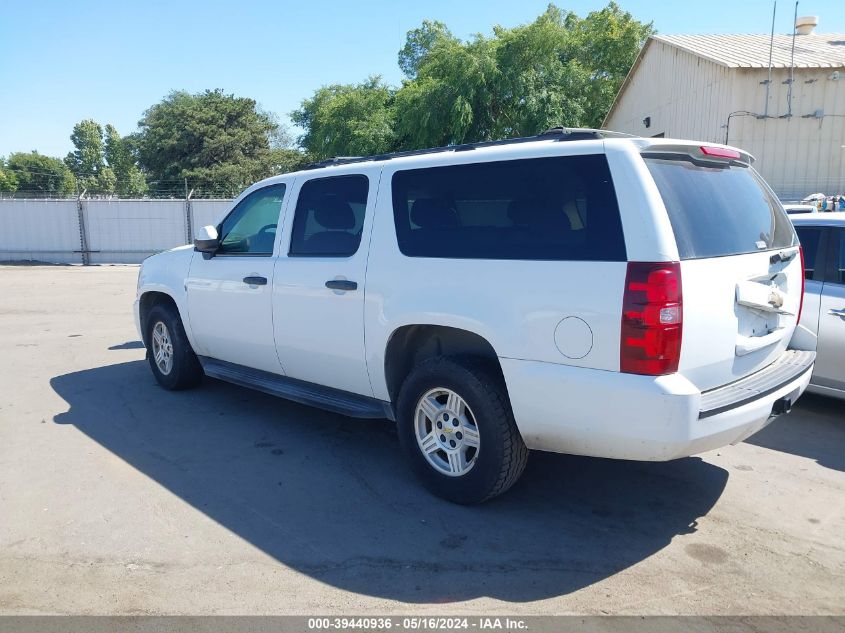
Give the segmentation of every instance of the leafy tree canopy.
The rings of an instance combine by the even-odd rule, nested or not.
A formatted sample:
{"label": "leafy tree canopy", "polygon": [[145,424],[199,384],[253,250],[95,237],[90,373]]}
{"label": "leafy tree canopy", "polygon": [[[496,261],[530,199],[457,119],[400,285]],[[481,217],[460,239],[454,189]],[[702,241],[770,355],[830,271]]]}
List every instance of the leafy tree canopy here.
{"label": "leafy tree canopy", "polygon": [[60,159],[42,155],[34,151],[30,153],[22,152],[12,153],[6,161],[5,169],[12,172],[17,182],[16,191],[24,195],[37,196],[62,196],[74,193],[76,189],[76,184],[73,174]]}
{"label": "leafy tree canopy", "polygon": [[417,74],[422,60],[426,58],[435,46],[442,43],[454,43],[459,42],[443,22],[424,20],[422,26],[408,32],[406,36],[406,43],[399,52],[398,59],[399,67],[408,78],[413,79]]}
{"label": "leafy tree canopy", "polygon": [[576,59],[589,73],[588,100],[591,105],[584,123],[592,127],[599,127],[610,108],[617,93],[647,38],[654,33],[653,23],[638,22],[629,12],[622,11],[616,2],[611,1],[605,8],[590,13],[582,20],[577,21],[573,29]]}
{"label": "leafy tree canopy", "polygon": [[0,192],[14,192],[18,186],[18,180],[14,172],[6,166],[6,161],[0,156]]}
{"label": "leafy tree canopy", "polygon": [[290,114],[292,121],[306,131],[299,139],[300,145],[315,158],[343,155],[367,155],[387,152],[395,147],[394,121],[392,107],[393,92],[381,82],[380,77],[375,76],[360,85],[333,85],[320,88],[311,99],[303,101],[300,109]]}
{"label": "leafy tree canopy", "polygon": [[562,10],[552,4],[532,23],[512,28],[494,27],[492,37],[477,35],[466,42],[456,38],[442,22],[428,21],[409,32],[397,60],[407,78],[399,89],[393,89],[374,78],[362,84],[334,85],[321,88],[290,116],[305,132],[299,139],[301,146],[316,157],[378,153],[392,149],[410,149],[530,135],[557,125],[599,127],[644,41],[653,31],[652,25],[639,22],[613,2],[583,18],[572,12]]}
{"label": "leafy tree canopy", "polygon": [[104,138],[105,136],[104,150],[105,160],[115,176],[115,180],[113,189],[115,194],[125,197],[136,197],[144,195],[147,191],[146,181],[136,162],[133,150],[131,138],[122,138],[116,129],[110,124],[105,127]]}
{"label": "leafy tree canopy", "polygon": [[252,182],[276,173],[274,167],[280,156],[271,148],[271,139],[277,137],[278,125],[272,116],[260,110],[254,100],[226,94],[221,90],[209,90],[196,94],[180,91],[173,92],[162,101],[148,109],[139,123],[139,130],[132,140],[135,145],[140,165],[148,175],[151,185],[160,192],[168,190],[179,192],[184,178],[216,189],[215,195],[234,195]]}
{"label": "leafy tree canopy", "polygon": [[115,173],[106,166],[104,156],[103,127],[94,120],[88,119],[75,124],[71,137],[75,150],[69,153],[65,159],[65,163],[76,178],[80,188],[86,190],[92,194],[104,194],[113,192],[115,181]]}
{"label": "leafy tree canopy", "polygon": [[642,24],[612,1],[603,10],[591,12],[584,18],[552,5],[532,23],[512,28],[495,27],[492,38],[478,36],[467,42],[456,40],[444,29],[435,29],[429,24],[408,34],[408,42],[400,53],[400,66],[408,57],[407,50],[415,51],[413,73],[396,95],[397,133],[403,145],[413,147],[470,142],[536,134],[555,125],[599,127],[645,39],[653,32],[651,24]]}
{"label": "leafy tree canopy", "polygon": [[76,149],[67,155],[64,162],[74,175],[80,189],[84,190],[90,195],[117,195],[127,197],[135,197],[143,195],[147,189],[144,177],[137,165],[129,139],[122,138],[112,124],[104,128],[94,120],[88,119],[76,124],[70,137]]}

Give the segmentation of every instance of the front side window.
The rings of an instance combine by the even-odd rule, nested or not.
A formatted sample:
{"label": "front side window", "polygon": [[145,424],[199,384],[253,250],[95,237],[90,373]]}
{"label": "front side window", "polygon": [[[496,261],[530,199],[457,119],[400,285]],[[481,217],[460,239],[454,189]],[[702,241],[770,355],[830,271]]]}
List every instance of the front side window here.
{"label": "front side window", "polygon": [[605,155],[581,155],[491,162],[397,171],[392,180],[394,217],[399,248],[407,256],[464,259],[626,261],[626,251],[617,200]]}
{"label": "front side window", "polygon": [[285,184],[276,184],[254,191],[243,199],[230,213],[222,223],[220,232],[221,243],[217,253],[228,254],[257,255],[272,255],[282,202],[286,188]]}
{"label": "front side window", "polygon": [[301,187],[294,217],[289,255],[311,257],[349,257],[356,253],[360,244],[369,187],[369,180],[364,174],[311,179]]}
{"label": "front side window", "polygon": [[838,264],[835,273],[836,283],[845,284],[845,230],[839,230],[839,243]]}

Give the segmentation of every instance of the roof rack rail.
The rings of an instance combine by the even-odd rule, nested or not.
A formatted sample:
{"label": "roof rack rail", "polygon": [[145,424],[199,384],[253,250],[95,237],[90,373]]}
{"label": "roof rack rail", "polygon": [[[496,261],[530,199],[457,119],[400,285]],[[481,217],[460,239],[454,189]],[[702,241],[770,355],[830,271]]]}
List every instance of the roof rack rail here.
{"label": "roof rack rail", "polygon": [[359,162],[370,159],[369,157],[355,156],[339,156],[308,164],[305,168],[316,168],[349,163]]}
{"label": "roof rack rail", "polygon": [[609,131],[587,128],[577,128],[555,127],[550,128],[535,136],[520,137],[491,141],[487,141],[414,150],[410,150],[360,157],[336,157],[308,164],[303,169],[316,169],[332,166],[356,163],[380,161],[412,156],[450,152],[457,152],[470,151],[482,148],[550,140],[555,141],[597,140],[608,138],[631,137],[632,135]]}

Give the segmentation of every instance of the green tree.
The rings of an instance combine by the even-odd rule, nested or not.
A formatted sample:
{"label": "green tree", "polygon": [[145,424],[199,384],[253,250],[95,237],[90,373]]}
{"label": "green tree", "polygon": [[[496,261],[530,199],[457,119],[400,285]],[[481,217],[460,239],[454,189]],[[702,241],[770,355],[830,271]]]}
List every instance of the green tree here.
{"label": "green tree", "polygon": [[271,171],[276,174],[286,173],[299,170],[308,163],[312,162],[316,159],[310,157],[301,151],[291,148],[273,148],[271,151],[271,163],[272,167]]}
{"label": "green tree", "polygon": [[585,125],[588,110],[592,108],[588,95],[589,72],[577,58],[577,45],[572,34],[580,20],[577,15],[551,5],[533,23],[511,29],[496,28],[496,64],[498,71],[492,90],[499,111],[491,113],[491,127],[494,138],[531,135],[556,126],[576,127]]}
{"label": "green tree", "polygon": [[291,120],[306,131],[299,139],[299,144],[315,159],[344,155],[367,155],[388,152],[395,148],[394,120],[392,107],[393,91],[383,84],[380,77],[374,76],[362,84],[325,86],[317,90],[312,98],[302,102],[300,109],[291,113]]}
{"label": "green tree", "polygon": [[408,32],[406,36],[406,42],[398,55],[398,63],[400,68],[406,76],[411,79],[416,77],[421,62],[432,50],[438,44],[456,43],[458,41],[443,22],[424,20],[422,26]]}
{"label": "green tree", "polygon": [[0,156],[0,192],[15,192],[18,186],[18,180],[14,172],[6,166],[6,161]]}
{"label": "green tree", "polygon": [[298,140],[303,148],[316,157],[383,152],[389,148],[410,149],[532,135],[554,126],[599,127],[645,39],[653,32],[652,25],[639,22],[612,1],[606,7],[582,17],[551,4],[534,22],[512,28],[494,27],[492,37],[477,35],[466,41],[456,38],[442,22],[424,21],[421,26],[408,32],[405,44],[398,54],[398,63],[407,78],[397,91],[373,79],[361,85],[328,86],[320,89],[291,117],[305,132]]}
{"label": "green tree", "polygon": [[61,159],[45,156],[34,151],[30,153],[21,152],[11,153],[6,162],[6,169],[13,173],[17,181],[17,192],[23,195],[38,196],[62,196],[73,194],[76,189],[76,183],[72,173]]}
{"label": "green tree", "polygon": [[575,49],[577,61],[590,73],[587,95],[590,107],[586,113],[584,124],[593,127],[599,127],[603,121],[646,39],[655,32],[652,23],[640,23],[628,12],[623,11],[616,2],[611,1],[605,8],[589,13],[586,18],[578,22],[575,31]]}
{"label": "green tree", "polygon": [[74,151],[70,152],[65,159],[65,163],[74,175],[80,187],[92,194],[113,194],[116,178],[114,171],[107,166],[105,162],[103,131],[102,126],[94,120],[86,119],[76,124],[70,137],[75,147]]}
{"label": "green tree", "polygon": [[640,23],[613,2],[583,18],[552,5],[532,23],[509,29],[496,26],[492,38],[478,36],[467,42],[454,39],[442,25],[434,28],[433,23],[424,23],[422,28],[409,32],[407,42],[399,55],[399,62],[410,78],[395,95],[397,132],[403,146],[414,147],[479,141],[535,134],[556,125],[599,127],[644,40],[652,33],[652,25]]}
{"label": "green tree", "polygon": [[139,123],[139,131],[133,138],[140,164],[159,195],[168,193],[181,194],[183,186],[182,182],[185,177],[196,187],[215,195],[234,195],[253,182],[274,174],[274,155],[270,141],[279,128],[271,116],[260,110],[254,100],[226,94],[221,90],[208,90],[199,94],[177,91],[170,93],[164,100],[148,109]]}
{"label": "green tree", "polygon": [[494,117],[501,115],[497,98],[492,90],[498,73],[495,57],[496,42],[478,35],[473,41],[465,43],[447,39],[440,39],[418,63],[416,77],[406,82],[396,95],[395,118],[397,122],[397,133],[403,146],[409,149],[454,144],[491,138],[493,133],[491,126]]}
{"label": "green tree", "polygon": [[75,148],[65,159],[65,163],[75,176],[80,188],[85,190],[90,194],[116,194],[120,196],[138,196],[144,194],[147,189],[145,178],[139,168],[132,150],[130,139],[121,137],[115,128],[109,124],[104,128],[94,120],[89,119],[79,122],[74,126],[71,138]]}
{"label": "green tree", "polygon": [[104,153],[106,161],[115,178],[114,191],[117,195],[125,197],[135,197],[143,195],[148,191],[145,179],[137,164],[133,154],[130,139],[121,137],[115,127],[109,124],[105,128],[105,138]]}

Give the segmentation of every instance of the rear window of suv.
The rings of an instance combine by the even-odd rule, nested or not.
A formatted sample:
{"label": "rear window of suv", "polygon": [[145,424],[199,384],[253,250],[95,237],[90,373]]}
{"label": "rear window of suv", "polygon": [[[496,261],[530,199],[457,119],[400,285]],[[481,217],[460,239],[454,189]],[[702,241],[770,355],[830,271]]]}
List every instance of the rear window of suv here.
{"label": "rear window of suv", "polygon": [[406,256],[467,259],[626,261],[626,253],[618,206],[606,158],[602,155],[582,155],[454,165],[399,171],[394,174],[392,181],[394,214],[399,248]]}
{"label": "rear window of suv", "polygon": [[797,245],[797,239],[790,219],[757,173],[748,167],[735,166],[715,167],[697,165],[688,160],[647,157],[645,161],[665,204],[674,233],[681,259],[689,259],[736,255]]}

